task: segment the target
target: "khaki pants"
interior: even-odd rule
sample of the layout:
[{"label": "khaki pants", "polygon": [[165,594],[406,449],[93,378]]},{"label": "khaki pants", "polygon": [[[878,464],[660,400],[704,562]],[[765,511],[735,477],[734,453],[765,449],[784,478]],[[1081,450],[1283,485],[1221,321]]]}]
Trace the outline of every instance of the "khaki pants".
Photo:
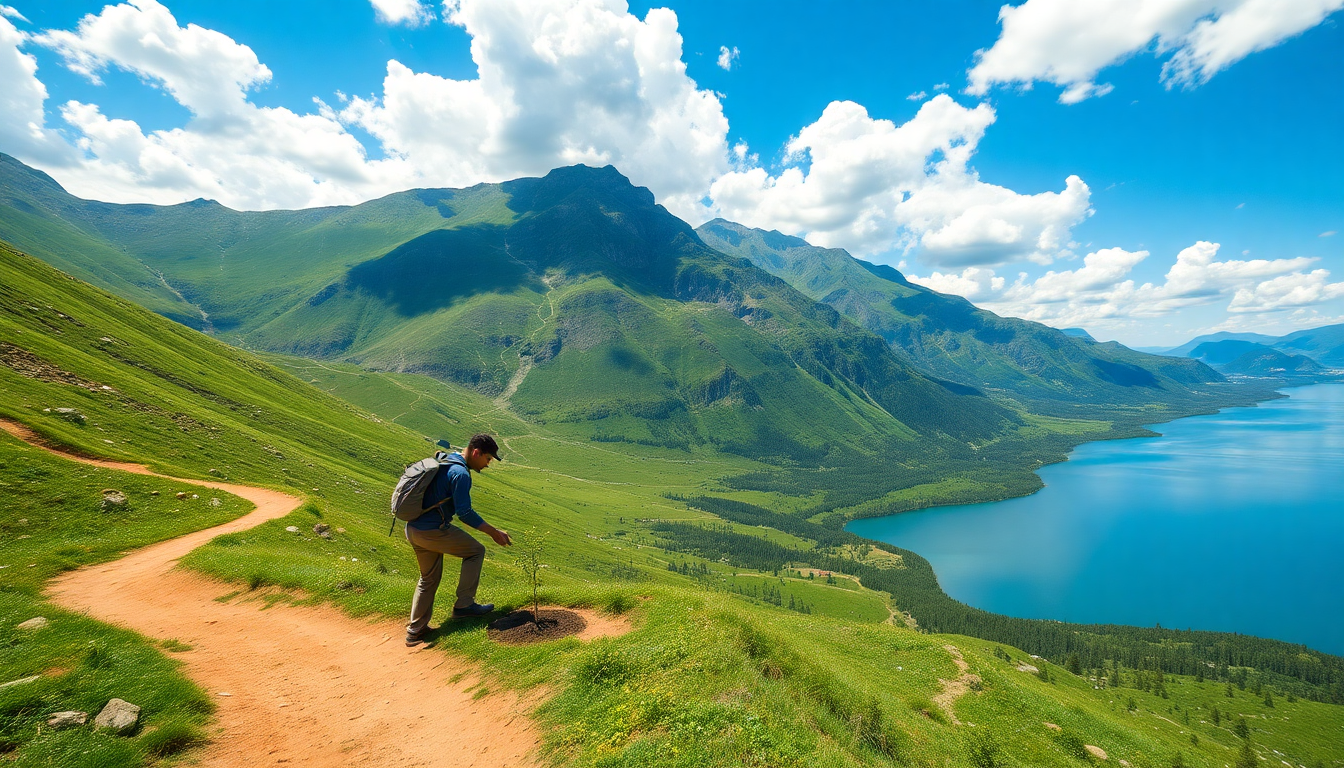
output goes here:
[{"label": "khaki pants", "polygon": [[427,629],[432,615],[436,593],[442,577],[443,555],[450,555],[463,559],[456,594],[455,608],[466,607],[474,603],[486,549],[482,544],[463,530],[450,524],[440,529],[420,530],[407,526],[405,530],[407,539],[412,546],[419,566],[420,576],[413,599],[410,622],[407,626],[407,635],[419,635]]}]

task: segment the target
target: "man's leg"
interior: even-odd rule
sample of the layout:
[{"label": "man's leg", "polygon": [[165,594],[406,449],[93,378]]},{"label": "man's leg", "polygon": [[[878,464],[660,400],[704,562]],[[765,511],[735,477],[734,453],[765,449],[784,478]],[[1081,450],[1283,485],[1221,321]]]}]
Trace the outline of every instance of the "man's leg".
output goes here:
[{"label": "man's leg", "polygon": [[474,603],[486,549],[482,544],[463,530],[450,524],[442,528],[423,531],[408,528],[410,540],[416,549],[418,559],[420,549],[461,558],[462,564],[456,596],[455,608],[467,607]]},{"label": "man's leg", "polygon": [[422,545],[419,541],[425,532],[418,531],[407,527],[407,537],[412,545],[420,571],[420,578],[417,584],[412,603],[410,621],[407,626],[408,638],[423,634],[427,629],[432,615],[436,594],[442,575],[443,557],[441,553]]},{"label": "man's leg", "polygon": [[464,608],[474,604],[486,551],[485,546],[464,531],[454,526],[450,525],[443,529],[444,539],[452,542],[452,548],[444,550],[449,554],[462,558],[462,562],[454,608]]}]

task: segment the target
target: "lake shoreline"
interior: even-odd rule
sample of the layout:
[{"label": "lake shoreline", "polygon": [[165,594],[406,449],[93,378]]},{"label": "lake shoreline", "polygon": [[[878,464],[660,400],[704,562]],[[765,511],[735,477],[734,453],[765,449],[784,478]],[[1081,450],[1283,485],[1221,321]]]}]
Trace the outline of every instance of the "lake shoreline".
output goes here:
[{"label": "lake shoreline", "polygon": [[[966,605],[997,614],[1025,619],[1063,621],[1073,624],[1142,627],[1159,623],[1163,626],[1208,627],[1203,631],[1232,632],[1276,639],[1313,648],[1326,648],[1338,653],[1344,642],[1337,642],[1333,629],[1320,637],[1330,637],[1328,642],[1314,642],[1308,639],[1311,634],[1305,626],[1309,623],[1298,620],[1289,623],[1292,628],[1281,631],[1267,631],[1264,623],[1250,630],[1225,615],[1215,614],[1212,609],[1192,613],[1189,620],[1134,621],[1135,616],[1180,612],[1171,606],[1178,602],[1168,599],[1163,608],[1152,608],[1146,611],[1136,608],[1111,614],[1088,607],[1082,609],[1075,594],[1073,604],[1066,606],[1042,586],[1009,571],[996,575],[994,579],[980,578],[992,584],[1001,579],[1006,582],[1019,582],[1018,587],[1026,593],[1038,592],[1037,602],[1024,601],[1010,594],[996,593],[994,589],[968,586],[971,578],[963,574],[974,572],[978,566],[962,562],[967,556],[963,550],[944,541],[950,534],[933,534],[933,523],[926,524],[924,517],[907,513],[917,511],[924,516],[958,514],[958,525],[1002,526],[1003,522],[993,520],[996,515],[987,511],[992,503],[994,510],[1001,510],[1005,504],[1014,505],[1009,516],[1015,523],[1033,530],[1047,542],[1053,534],[1043,521],[1031,520],[1040,510],[1033,509],[1029,516],[1017,509],[1025,500],[1034,500],[1041,496],[1041,492],[1059,482],[1066,486],[1070,485],[1069,475],[1077,473],[1072,469],[1065,469],[1066,474],[1061,481],[1058,474],[1064,466],[1078,461],[1080,456],[1085,470],[1106,477],[1111,473],[1097,457],[1107,455],[1122,457],[1126,461],[1153,461],[1151,465],[1145,465],[1144,472],[1167,471],[1161,449],[1149,447],[1177,444],[1188,434],[1197,434],[1206,429],[1228,429],[1224,422],[1233,425],[1246,424],[1245,429],[1267,429],[1266,425],[1285,413],[1292,414],[1301,404],[1294,400],[1291,391],[1322,392],[1311,387],[1331,388],[1344,382],[1336,378],[1325,382],[1257,382],[1260,397],[1253,402],[1232,404],[1203,413],[1195,413],[1145,424],[1142,428],[1147,434],[1132,434],[1109,436],[1099,440],[1084,441],[1073,447],[1064,460],[1043,465],[1035,470],[1041,485],[1030,493],[951,505],[930,505],[892,513],[861,516],[846,521],[844,529],[869,540],[885,542],[919,554],[927,559],[934,570],[938,585],[949,597]],[[1168,551],[1170,545],[1161,543],[1152,546],[1177,562],[1186,556],[1197,559],[1210,557],[1207,543],[1200,543],[1200,539],[1213,535],[1196,528],[1167,531],[1162,527],[1173,523],[1170,519],[1155,516],[1145,522],[1162,536],[1185,537],[1194,542],[1188,555],[1179,549]],[[1245,558],[1247,563],[1264,560],[1276,563],[1274,568],[1286,572],[1300,570],[1304,566],[1292,564],[1292,545],[1278,544],[1258,553],[1247,550],[1242,542],[1233,537],[1222,543]],[[1164,501],[1158,504],[1169,517],[1179,518],[1184,515],[1186,506],[1193,504],[1181,495],[1187,492],[1181,483],[1190,484],[1192,475],[1186,473],[1173,488],[1177,501]],[[1093,574],[1091,585],[1102,591],[1101,603],[1111,599],[1131,606],[1136,602],[1132,595],[1124,595],[1113,580]],[[1066,528],[1077,525],[1078,519],[1057,511],[1046,514],[1050,524]],[[1283,401],[1294,401],[1292,405],[1272,409],[1268,415],[1246,416],[1250,404],[1260,408],[1268,404]],[[1051,504],[1060,504],[1059,491],[1052,491],[1045,500],[1031,502],[1032,507],[1047,511]],[[1244,585],[1249,594],[1258,594],[1273,606],[1276,602],[1267,590],[1249,582]],[[1137,555],[1134,561],[1143,578],[1157,579],[1156,572],[1144,564],[1142,555]],[[1163,442],[1151,443],[1147,441],[1117,449],[1113,445],[1126,441],[1131,437],[1164,438]],[[1001,531],[1006,540],[1025,546],[1031,543],[1021,540],[1021,532]],[[1256,514],[1243,512],[1234,517],[1240,524],[1255,525]],[[1187,420],[1196,417],[1226,417],[1202,426],[1198,421],[1193,429]],[[997,562],[995,553],[976,550],[974,555],[995,561],[995,567],[1008,568],[1006,564]],[[1084,572],[1097,569],[1085,556],[1080,563],[1069,566]],[[1071,504],[1086,507],[1090,502],[1087,493],[1074,491],[1078,495]],[[1146,428],[1151,425],[1182,423],[1181,427],[1158,432]],[[1200,584],[1203,577],[1197,574],[1186,574],[1190,585]],[[927,536],[938,544],[936,549],[922,543],[919,536]],[[1250,471],[1238,466],[1230,482]],[[1317,594],[1316,599],[1330,601],[1334,596]],[[1088,543],[1095,534],[1086,534],[1079,540]],[[1110,511],[1117,521],[1123,522],[1124,515]],[[1139,473],[1138,482],[1147,482],[1146,475]],[[1219,618],[1215,621],[1205,621],[1198,616]],[[1216,527],[1221,524],[1216,517],[1209,517]],[[1271,506],[1277,499],[1271,494],[1269,501]],[[901,536],[892,535],[890,531],[902,531]],[[1186,572],[1181,568],[1173,567],[1173,572]],[[1329,439],[1334,433],[1329,431],[1323,439]],[[1236,461],[1246,461],[1246,457],[1234,457]],[[1274,389],[1266,390],[1264,384],[1271,384]],[[909,519],[918,519],[918,524],[910,524]],[[1107,549],[1103,546],[1100,551],[1103,558]],[[1125,493],[1122,487],[1112,493]],[[1240,585],[1239,576],[1231,580]],[[1223,598],[1208,598],[1215,603]],[[1291,472],[1293,467],[1277,470]],[[1252,487],[1247,493],[1253,494],[1256,489]],[[1310,397],[1304,403],[1311,405]],[[1215,443],[1215,449],[1223,443]],[[892,523],[900,519],[905,522]]]}]

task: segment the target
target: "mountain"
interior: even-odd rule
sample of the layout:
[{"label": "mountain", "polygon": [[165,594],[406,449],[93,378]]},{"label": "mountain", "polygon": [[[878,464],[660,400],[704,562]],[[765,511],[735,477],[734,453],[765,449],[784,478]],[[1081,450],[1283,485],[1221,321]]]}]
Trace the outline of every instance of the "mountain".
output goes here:
[{"label": "mountain", "polygon": [[1344,324],[1337,324],[1291,333],[1279,338],[1272,346],[1280,351],[1305,355],[1328,367],[1344,368]]},{"label": "mountain", "polygon": [[1243,332],[1237,333],[1224,331],[1197,337],[1182,345],[1165,350],[1162,354],[1178,357],[1188,357],[1190,352],[1201,344],[1213,342],[1233,341],[1249,342],[1268,345],[1278,340],[1275,337],[1257,333]]},{"label": "mountain", "polygon": [[814,247],[801,239],[716,219],[697,229],[705,243],[723,252],[741,256],[882,337],[927,374],[1031,403],[1031,407],[1055,413],[1073,412],[1075,404],[1136,404],[1186,395],[1223,378],[1203,364],[1139,353],[1114,342],[1103,343],[1028,321],[997,316],[959,297],[942,294],[910,282],[896,269],[856,259],[843,250]]},{"label": "mountain", "polygon": [[1288,355],[1305,356],[1328,368],[1344,368],[1344,324],[1337,324],[1299,331],[1278,337],[1252,333],[1232,333],[1222,332],[1198,337],[1180,346],[1168,350],[1163,354],[1201,359],[1212,365],[1219,365],[1231,362],[1234,358],[1251,351],[1267,349],[1273,349]]},{"label": "mountain", "polygon": [[1272,347],[1252,341],[1227,339],[1218,341],[1210,341],[1199,344],[1190,351],[1187,356],[1202,361],[1211,366],[1217,367],[1225,365],[1248,353],[1273,351]]},{"label": "mountain", "polygon": [[1221,370],[1229,374],[1255,376],[1264,376],[1288,378],[1312,377],[1327,373],[1326,368],[1310,358],[1303,355],[1289,355],[1274,349],[1251,350],[1222,366]]},{"label": "mountain", "polygon": [[1068,336],[1078,338],[1092,342],[1096,342],[1096,340],[1089,332],[1082,328],[1078,328],[1068,328],[1060,329],[1061,332]]},{"label": "mountain", "polygon": [[745,260],[716,251],[613,168],[570,167],[532,178],[459,190],[427,189],[399,193],[356,206],[294,211],[238,212],[205,200],[173,206],[119,205],[74,199],[47,176],[0,157],[0,237],[93,283],[248,347],[355,362],[369,369],[423,373],[476,390],[539,422],[556,423],[591,439],[685,448],[704,444],[749,456],[815,464],[843,448],[913,452],[916,437],[956,444],[999,437],[1020,425],[1019,415],[976,390],[926,375],[872,334]]}]

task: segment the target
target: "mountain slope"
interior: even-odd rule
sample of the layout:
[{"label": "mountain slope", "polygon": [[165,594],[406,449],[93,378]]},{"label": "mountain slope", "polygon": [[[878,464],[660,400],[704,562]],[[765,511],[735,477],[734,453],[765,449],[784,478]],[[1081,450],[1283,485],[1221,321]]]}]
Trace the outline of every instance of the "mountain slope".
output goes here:
[{"label": "mountain slope", "polygon": [[[163,278],[203,312],[219,334],[266,350],[345,359],[375,369],[420,372],[474,388],[538,420],[565,423],[593,438],[679,447],[710,444],[746,455],[817,464],[836,446],[860,446],[870,452],[922,436],[959,441],[990,439],[1021,423],[1017,415],[976,392],[927,378],[870,334],[749,263],[709,249],[690,227],[658,206],[649,190],[633,186],[613,168],[563,167],[543,177],[457,190],[413,190],[348,208],[238,213],[209,202],[170,206],[123,206],[77,200],[51,182],[20,175],[9,161],[3,187],[25,178],[26,203],[49,221],[64,221]],[[125,287],[99,278],[110,291]]]},{"label": "mountain slope", "polygon": [[[500,434],[507,460],[477,478],[475,490],[483,514],[523,539],[532,527],[546,531],[544,600],[628,615],[633,632],[598,642],[560,641],[513,649],[490,641],[484,622],[452,622],[434,637],[438,647],[480,665],[480,691],[519,691],[545,737],[545,757],[558,765],[652,765],[694,768],[746,765],[969,765],[968,747],[990,745],[1002,763],[1060,768],[1078,765],[1077,745],[1094,744],[1136,765],[1181,752],[1187,765],[1217,768],[1240,743],[1227,727],[1204,722],[1209,706],[1253,717],[1255,747],[1304,765],[1340,760],[1341,708],[1284,695],[1329,697],[1340,660],[1285,643],[1195,632],[1019,621],[1060,645],[1059,663],[1074,649],[1087,667],[1105,666],[1106,683],[997,643],[918,631],[853,614],[874,603],[898,611],[939,590],[926,561],[912,553],[876,546],[882,557],[822,545],[839,533],[795,518],[777,525],[816,537],[816,543],[761,526],[777,513],[742,502],[715,518],[665,497],[667,489],[709,490],[719,474],[759,468],[740,457],[655,451],[569,440],[500,412],[481,394],[433,380],[432,393],[345,365],[293,360],[291,374],[0,247],[0,411],[85,454],[146,462],[175,474],[282,488],[309,497],[300,511],[247,532],[218,537],[183,560],[183,567],[235,584],[244,607],[299,596],[316,610],[333,605],[395,631],[410,598],[416,565],[406,544],[387,538],[386,494],[402,465],[428,449],[418,435],[395,424],[405,407],[395,403],[382,419],[318,390],[307,371],[358,390],[362,381],[383,381],[456,439],[485,428]],[[0,435],[0,531],[25,533],[4,542],[40,564],[0,574],[0,670],[7,681],[40,674],[42,681],[0,690],[0,739],[15,764],[134,765],[191,743],[160,728],[171,705],[204,720],[214,691],[180,702],[145,696],[142,733],[118,737],[46,728],[49,712],[69,705],[68,690],[95,707],[130,681],[142,691],[165,690],[173,664],[166,654],[132,635],[109,641],[110,628],[54,609],[41,599],[39,571],[52,574],[176,532],[180,502],[165,488],[71,467]],[[739,563],[761,557],[838,565],[895,584],[895,601],[844,578],[836,585]],[[485,562],[484,590],[508,610],[527,603],[528,585],[506,553],[492,547]],[[677,524],[705,539],[736,533],[748,544],[721,559],[667,551],[662,533]],[[135,519],[99,510],[100,487],[127,490]],[[22,633],[12,625],[40,612],[53,623],[40,633]],[[88,527],[67,543],[52,538],[65,518]],[[1273,709],[1251,694],[1263,684],[1278,700]],[[331,540],[307,533],[319,521],[330,525]],[[1196,715],[1189,724],[1175,722],[1173,704]],[[59,404],[76,407],[84,420],[54,411]],[[350,638],[328,637],[332,648],[351,648]],[[1155,660],[1170,665],[1160,678],[1149,667]],[[1022,672],[1021,663],[1046,670],[1044,677]],[[139,525],[133,536],[108,520]],[[670,542],[690,551],[704,540]],[[812,610],[787,609],[796,596]]]},{"label": "mountain slope", "polygon": [[812,247],[806,241],[717,219],[696,230],[709,246],[748,259],[877,334],[904,353],[923,371],[963,384],[1032,401],[1033,406],[1057,412],[1060,404],[1136,404],[1191,396],[1204,385],[1220,381],[1222,377],[1204,365],[1135,352],[1115,343],[1102,343],[1027,321],[996,316],[959,297],[941,294],[907,281],[897,270],[856,260],[843,250]]}]

